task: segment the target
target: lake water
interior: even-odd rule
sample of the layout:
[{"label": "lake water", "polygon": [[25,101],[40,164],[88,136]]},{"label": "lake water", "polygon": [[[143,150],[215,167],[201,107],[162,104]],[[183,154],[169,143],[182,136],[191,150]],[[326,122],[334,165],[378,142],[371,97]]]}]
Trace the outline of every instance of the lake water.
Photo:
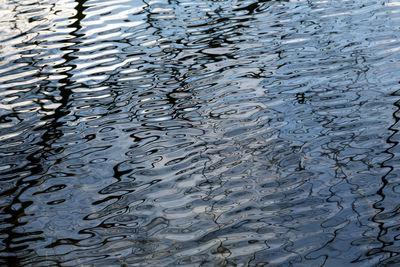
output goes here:
[{"label": "lake water", "polygon": [[0,0],[0,265],[14,266],[400,266],[400,145],[400,0],[309,1],[171,0]]}]

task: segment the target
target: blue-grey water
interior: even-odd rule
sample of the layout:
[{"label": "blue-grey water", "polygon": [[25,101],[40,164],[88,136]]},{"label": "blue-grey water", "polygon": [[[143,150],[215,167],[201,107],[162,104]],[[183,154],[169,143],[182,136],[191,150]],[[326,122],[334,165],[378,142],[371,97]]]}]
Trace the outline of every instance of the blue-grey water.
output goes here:
[{"label": "blue-grey water", "polygon": [[400,40],[400,0],[305,1],[203,0],[0,0],[0,265],[17,266],[400,266],[400,260]]}]

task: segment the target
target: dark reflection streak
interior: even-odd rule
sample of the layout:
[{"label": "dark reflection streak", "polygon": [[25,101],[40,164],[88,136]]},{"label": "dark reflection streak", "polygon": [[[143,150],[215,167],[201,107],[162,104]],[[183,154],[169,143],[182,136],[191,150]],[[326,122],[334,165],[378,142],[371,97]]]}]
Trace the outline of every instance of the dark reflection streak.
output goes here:
[{"label": "dark reflection streak", "polygon": [[[268,2],[271,2],[271,0],[260,0],[255,3],[251,4],[247,6],[234,9],[233,11],[240,11],[245,10],[249,12],[248,15],[256,13],[257,9],[261,8],[260,7],[260,4]],[[289,2],[289,0],[280,0],[283,2]]]},{"label": "dark reflection streak", "polygon": [[[173,79],[181,85],[171,91],[171,92],[166,94],[166,99],[168,103],[175,107],[178,103],[176,98],[172,97],[172,94],[181,91],[182,88],[187,88],[187,84],[182,79],[179,72],[180,66],[176,64],[169,64],[168,68],[170,69],[171,73],[171,79]],[[147,20],[146,21],[149,26],[148,28],[152,28],[156,29],[155,33],[153,34],[161,36],[159,37],[162,38],[162,34],[163,28],[159,27],[157,27],[153,21],[157,21],[158,20],[152,18],[153,13],[149,10],[150,5],[146,2],[148,1],[142,1],[147,5],[142,9],[147,13],[146,16]],[[173,112],[172,117],[173,119],[177,117],[180,113],[178,108],[172,108]],[[162,62],[158,64],[164,65],[166,65]],[[189,66],[188,69],[192,69],[192,66]],[[168,3],[171,4],[171,1],[169,0]],[[184,120],[186,119],[184,118],[180,118]],[[179,53],[180,51],[176,52]]]},{"label": "dark reflection streak", "polygon": [[[29,163],[23,166],[18,169],[14,169],[13,172],[20,172],[29,169],[31,175],[40,175],[45,173],[47,168],[44,167],[42,162],[45,162],[48,154],[58,153],[56,151],[52,152],[52,143],[64,134],[56,129],[64,124],[58,121],[68,113],[67,107],[71,91],[67,88],[71,83],[72,74],[68,70],[64,72],[60,72],[61,75],[65,75],[67,77],[59,80],[62,85],[59,89],[61,98],[58,102],[62,105],[55,109],[54,114],[43,117],[43,120],[49,120],[49,122],[37,130],[44,129],[47,131],[41,136],[41,141],[36,144],[43,149],[27,155],[27,159]],[[7,237],[3,241],[7,251],[19,251],[24,249],[24,246],[12,247],[14,239],[23,236],[37,235],[43,233],[25,233],[21,234],[15,231],[16,228],[26,223],[19,223],[19,218],[25,215],[25,209],[30,206],[33,202],[21,202],[19,199],[24,192],[30,188],[35,186],[40,182],[36,180],[25,181],[23,177],[17,181],[16,186],[19,190],[9,205],[4,209],[5,213],[12,215],[6,222],[13,226],[2,229],[1,233],[6,233]],[[76,44],[76,39],[84,35],[76,33],[81,29],[81,22],[85,16],[83,13],[86,8],[84,5],[87,0],[76,0],[77,4],[75,7],[76,15],[70,18],[77,20],[67,27],[75,29],[70,33],[76,38],[69,40],[72,44]],[[75,59],[71,54],[79,50],[70,48],[71,44],[69,44],[59,49],[62,51],[68,51],[62,57],[65,61],[56,67],[64,68],[68,67],[77,68],[73,65],[70,62]],[[19,266],[15,257],[9,257],[13,266]],[[18,203],[22,204],[20,208],[16,210],[11,207]]]},{"label": "dark reflection streak", "polygon": [[[24,257],[28,254],[32,252],[32,250],[28,249],[28,245],[22,245],[16,246],[12,243],[14,239],[32,235],[37,233],[18,233],[15,229],[26,224],[19,222],[19,218],[25,215],[24,209],[33,203],[29,201],[22,202],[18,199],[21,195],[28,187],[33,186],[38,183],[34,181],[23,182],[24,178],[20,178],[16,183],[15,187],[2,193],[1,197],[9,195],[14,195],[13,199],[10,202],[3,210],[5,214],[10,214],[9,218],[4,219],[1,223],[9,224],[10,226],[1,228],[0,233],[1,234],[6,236],[1,242],[8,254],[7,256],[0,256],[0,259],[4,261],[5,265],[10,266],[21,266]],[[39,160],[35,158],[34,153],[27,156],[29,163],[1,174],[5,176],[11,177],[6,180],[14,178],[15,173],[23,172],[29,170],[31,174],[35,174],[41,171],[42,169],[39,163]],[[2,41],[9,41],[10,39],[19,38],[27,33],[19,29],[17,23],[18,5],[14,5],[14,9],[12,11],[15,21],[11,29],[21,32],[20,33]],[[17,252],[25,250],[25,255],[18,255]],[[19,205],[20,204],[19,208],[15,208]],[[17,115],[14,116],[19,119]],[[0,116],[3,120],[2,116]]]},{"label": "dark reflection streak", "polygon": [[[393,255],[393,251],[387,250],[386,251],[386,247],[392,245],[394,242],[388,242],[384,240],[384,236],[385,236],[387,232],[387,228],[385,228],[385,221],[378,218],[380,214],[385,213],[385,208],[382,204],[385,200],[386,196],[384,191],[389,184],[389,180],[387,178],[392,172],[394,169],[394,167],[385,163],[390,162],[396,155],[390,151],[400,143],[391,139],[400,131],[396,129],[395,126],[400,120],[400,116],[396,115],[400,110],[400,99],[393,104],[397,107],[397,110],[393,112],[394,123],[388,129],[393,132],[386,140],[387,143],[392,145],[383,152],[391,156],[387,160],[383,161],[380,165],[381,168],[389,168],[389,171],[381,178],[382,184],[377,193],[381,198],[381,200],[373,204],[373,207],[379,211],[372,217],[372,221],[378,224],[379,228],[379,232],[376,239],[382,243],[380,250],[380,252],[389,252],[390,257],[394,256]],[[397,90],[390,95],[392,96],[398,96],[398,92],[400,92],[400,90]],[[368,253],[371,255],[376,254],[371,251]]]},{"label": "dark reflection streak", "polygon": [[[46,145],[50,149],[50,145],[47,141],[52,139],[52,143],[58,138],[64,135],[56,128],[64,124],[58,120],[70,112],[66,109],[72,91],[67,88],[72,84],[71,79],[72,75],[69,70],[62,73],[67,77],[60,80],[60,84],[64,84],[59,88],[61,99],[59,102],[61,105],[55,110],[54,114],[47,118],[51,117],[52,121],[51,125],[47,126],[48,130],[43,136],[44,145]],[[71,44],[74,45],[80,42],[76,40],[85,35],[77,32],[82,28],[81,23],[85,16],[83,13],[87,7],[83,7],[87,0],[76,0],[77,4],[75,7],[76,12],[77,12],[75,16],[71,17],[71,19],[75,19],[76,21],[67,27],[74,29],[70,34],[76,38],[72,38],[69,45],[61,48],[62,51],[68,51],[61,57],[66,61],[59,67],[72,67],[71,71],[77,67],[71,63],[76,57],[71,55],[79,50],[75,48],[71,48]]]}]

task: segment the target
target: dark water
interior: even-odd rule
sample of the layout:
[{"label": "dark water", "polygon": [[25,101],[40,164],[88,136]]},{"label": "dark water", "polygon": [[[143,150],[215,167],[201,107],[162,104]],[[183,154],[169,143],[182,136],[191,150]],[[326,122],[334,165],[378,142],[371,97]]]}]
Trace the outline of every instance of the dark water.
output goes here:
[{"label": "dark water", "polygon": [[395,0],[311,1],[204,1],[76,0],[0,0],[0,264],[11,266],[367,266],[400,266],[400,123],[400,2]]}]

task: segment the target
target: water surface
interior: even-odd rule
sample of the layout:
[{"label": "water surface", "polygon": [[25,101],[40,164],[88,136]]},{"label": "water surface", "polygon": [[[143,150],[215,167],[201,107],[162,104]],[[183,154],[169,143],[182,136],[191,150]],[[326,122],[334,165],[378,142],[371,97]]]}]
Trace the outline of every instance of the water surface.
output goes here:
[{"label": "water surface", "polygon": [[400,2],[396,0],[311,1],[113,0],[0,0],[0,263],[11,266],[353,266],[395,266],[400,263],[400,163],[399,159],[400,77]]}]

